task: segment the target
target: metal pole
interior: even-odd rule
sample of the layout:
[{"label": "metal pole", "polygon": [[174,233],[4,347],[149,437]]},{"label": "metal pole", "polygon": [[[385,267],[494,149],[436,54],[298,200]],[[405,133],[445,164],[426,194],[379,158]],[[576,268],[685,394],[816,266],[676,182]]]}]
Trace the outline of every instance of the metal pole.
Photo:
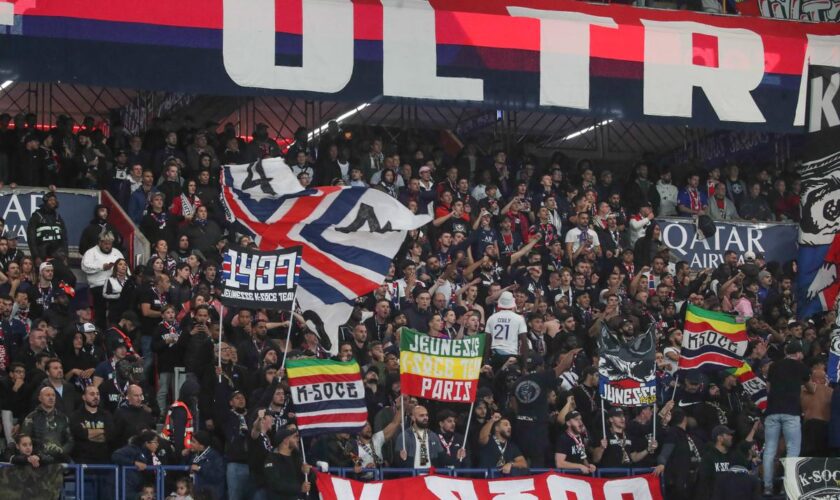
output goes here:
[{"label": "metal pole", "polygon": [[283,359],[281,365],[281,371],[285,370],[285,366],[291,341],[291,335],[292,327],[294,319],[294,315],[296,300],[296,294],[297,288],[294,289],[293,296],[292,304],[291,306],[289,320],[289,324],[287,332],[287,336],[284,348],[284,354]]},{"label": "metal pole", "polygon": [[224,312],[224,305],[220,303],[220,319],[219,342],[218,365],[220,372],[218,376],[218,382],[221,383],[222,379],[221,371],[222,367],[222,352],[223,334]]},{"label": "metal pole", "polygon": [[405,405],[405,399],[402,394],[400,396],[402,399],[400,406],[401,416],[402,434],[402,438],[403,450],[407,451],[406,442],[405,419],[404,407]]},{"label": "metal pole", "polygon": [[655,442],[656,438],[656,429],[657,409],[657,404],[655,400],[653,407],[653,439]]},{"label": "metal pole", "polygon": [[604,409],[604,405],[603,396],[601,399],[601,410],[602,430],[603,432],[602,437],[607,440],[606,427],[606,418]]},{"label": "metal pole", "polygon": [[471,403],[466,426],[462,448],[466,450],[469,430],[470,426],[475,403],[475,399]]}]

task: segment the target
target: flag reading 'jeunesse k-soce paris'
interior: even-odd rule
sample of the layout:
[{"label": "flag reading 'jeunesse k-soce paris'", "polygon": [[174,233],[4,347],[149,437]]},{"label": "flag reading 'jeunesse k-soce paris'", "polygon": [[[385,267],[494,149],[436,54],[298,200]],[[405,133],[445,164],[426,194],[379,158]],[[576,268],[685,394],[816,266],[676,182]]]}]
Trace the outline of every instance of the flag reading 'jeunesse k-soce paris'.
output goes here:
[{"label": "flag reading 'jeunesse k-soce paris'", "polygon": [[438,338],[408,329],[403,329],[401,333],[400,352],[401,389],[402,394],[440,401],[468,403],[475,401],[478,380],[485,343],[485,334],[479,334],[459,340]]}]

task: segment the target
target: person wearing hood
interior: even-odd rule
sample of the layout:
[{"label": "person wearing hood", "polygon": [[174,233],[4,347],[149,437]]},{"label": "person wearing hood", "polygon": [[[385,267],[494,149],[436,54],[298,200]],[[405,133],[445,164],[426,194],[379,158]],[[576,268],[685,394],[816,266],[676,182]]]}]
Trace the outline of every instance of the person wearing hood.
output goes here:
[{"label": "person wearing hood", "polygon": [[208,211],[206,206],[200,206],[196,208],[194,216],[189,225],[184,229],[182,234],[187,235],[193,247],[199,250],[206,255],[211,252],[216,244],[222,238],[222,231],[218,224],[214,220],[208,219]]},{"label": "person wearing hood", "polygon": [[646,229],[643,237],[639,238],[635,243],[633,252],[635,260],[634,265],[637,269],[647,266],[651,266],[652,262],[654,258],[664,246],[664,244],[661,239],[661,229],[659,225],[655,223],[651,223]]},{"label": "person wearing hood", "polygon": [[67,249],[67,231],[64,220],[58,212],[59,202],[55,193],[51,191],[45,194],[41,206],[33,213],[27,228],[27,239],[32,256],[38,264],[47,258],[52,257],[52,253],[59,248]]},{"label": "person wearing hood", "polygon": [[83,254],[81,268],[85,274],[89,285],[93,303],[95,318],[95,324],[101,328],[106,326],[106,299],[103,293],[105,285],[111,276],[115,265],[118,260],[124,259],[122,252],[114,247],[116,240],[114,233],[104,229],[98,236],[98,244],[86,250]]},{"label": "person wearing hood", "polygon": [[114,237],[114,248],[123,249],[123,238],[119,231],[107,220],[110,214],[110,210],[106,205],[98,204],[94,210],[93,217],[88,225],[82,232],[79,243],[79,254],[84,255],[87,250],[97,245],[100,235],[104,232],[110,232]]},{"label": "person wearing hood", "polygon": [[193,374],[187,374],[186,379],[180,388],[178,399],[171,404],[167,410],[162,433],[173,445],[178,455],[187,456],[191,449],[196,420],[198,416],[198,399],[201,388],[197,379]]}]

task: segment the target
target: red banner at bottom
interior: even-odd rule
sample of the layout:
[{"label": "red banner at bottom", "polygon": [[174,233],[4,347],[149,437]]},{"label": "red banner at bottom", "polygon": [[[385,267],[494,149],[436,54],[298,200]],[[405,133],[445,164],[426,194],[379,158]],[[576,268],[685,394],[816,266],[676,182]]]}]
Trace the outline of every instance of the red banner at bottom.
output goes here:
[{"label": "red banner at bottom", "polygon": [[374,482],[360,482],[326,474],[317,473],[317,488],[323,500],[517,500],[567,499],[574,498],[581,500],[662,500],[659,478],[651,474],[607,479],[551,473],[529,476],[520,476],[496,480],[458,478],[436,475],[423,476]]}]

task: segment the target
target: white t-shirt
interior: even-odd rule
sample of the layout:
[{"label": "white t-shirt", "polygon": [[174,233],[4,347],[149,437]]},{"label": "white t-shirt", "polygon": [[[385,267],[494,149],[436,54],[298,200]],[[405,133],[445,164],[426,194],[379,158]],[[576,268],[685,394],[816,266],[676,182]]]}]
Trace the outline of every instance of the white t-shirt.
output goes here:
[{"label": "white t-shirt", "polygon": [[491,315],[487,321],[485,329],[491,339],[491,347],[493,351],[502,354],[514,356],[519,355],[519,335],[527,332],[527,324],[522,316],[510,310],[502,310]]},{"label": "white t-shirt", "polygon": [[377,464],[373,456],[370,452],[374,452],[381,462],[383,456],[381,451],[385,441],[384,432],[380,431],[373,434],[371,441],[367,446],[362,445],[359,442],[358,451],[358,455],[363,467],[369,464]]},{"label": "white t-shirt", "polygon": [[592,241],[591,249],[601,246],[596,232],[589,228],[585,234],[581,231],[579,227],[574,227],[567,232],[565,240],[566,243],[573,243],[572,251],[576,253],[582,244],[582,240],[587,238]]}]

